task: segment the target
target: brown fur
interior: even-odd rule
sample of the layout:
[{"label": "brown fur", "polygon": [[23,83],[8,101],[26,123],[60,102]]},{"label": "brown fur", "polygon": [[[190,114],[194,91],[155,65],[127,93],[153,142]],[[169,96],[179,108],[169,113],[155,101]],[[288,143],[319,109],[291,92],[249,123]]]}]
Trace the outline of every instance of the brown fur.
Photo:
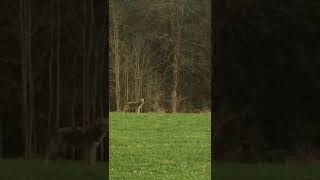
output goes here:
[{"label": "brown fur", "polygon": [[79,127],[74,128],[68,127],[58,129],[50,139],[49,144],[46,151],[45,158],[47,162],[50,160],[58,158],[59,154],[67,152],[67,148],[74,147],[83,151],[83,155],[82,159],[86,160],[90,164],[95,164],[95,159],[96,149],[106,135],[107,133],[107,124],[103,122],[102,124],[101,122],[87,128]]},{"label": "brown fur", "polygon": [[141,111],[142,107],[144,103],[144,99],[141,99],[135,102],[128,102],[125,107],[124,110],[124,112],[133,111],[138,113],[138,115]]}]

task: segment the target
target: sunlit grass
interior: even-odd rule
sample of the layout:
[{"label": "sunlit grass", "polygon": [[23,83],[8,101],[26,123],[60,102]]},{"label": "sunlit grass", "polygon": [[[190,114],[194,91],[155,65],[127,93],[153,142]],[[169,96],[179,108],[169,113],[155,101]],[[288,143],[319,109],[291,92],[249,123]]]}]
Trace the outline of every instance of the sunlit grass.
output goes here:
[{"label": "sunlit grass", "polygon": [[163,179],[168,180],[172,179],[176,180],[191,179],[195,179],[199,180],[210,179],[211,157],[210,149],[211,145],[210,140],[210,113],[200,114],[171,114],[149,113],[136,114],[132,113],[110,113],[110,176],[112,180],[119,179],[141,180],[146,179],[150,180],[154,179],[158,180]]}]

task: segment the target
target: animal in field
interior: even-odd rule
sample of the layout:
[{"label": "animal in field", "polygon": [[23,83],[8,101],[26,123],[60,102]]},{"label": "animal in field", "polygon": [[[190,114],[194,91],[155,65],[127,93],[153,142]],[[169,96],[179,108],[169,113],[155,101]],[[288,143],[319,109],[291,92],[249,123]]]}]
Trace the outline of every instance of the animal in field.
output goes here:
[{"label": "animal in field", "polygon": [[144,101],[143,97],[142,99],[137,100],[139,101],[131,102],[127,102],[127,103],[124,108],[124,112],[137,112],[138,114],[141,113],[142,106],[143,106],[145,101]]},{"label": "animal in field", "polygon": [[45,157],[46,162],[57,159],[62,155],[66,153],[68,149],[72,147],[82,150],[82,155],[81,159],[86,161],[90,164],[95,164],[96,160],[96,152],[97,148],[106,136],[108,129],[106,120],[104,121],[95,123],[91,126],[87,127],[66,127],[57,129],[49,140],[49,142],[46,150]]}]

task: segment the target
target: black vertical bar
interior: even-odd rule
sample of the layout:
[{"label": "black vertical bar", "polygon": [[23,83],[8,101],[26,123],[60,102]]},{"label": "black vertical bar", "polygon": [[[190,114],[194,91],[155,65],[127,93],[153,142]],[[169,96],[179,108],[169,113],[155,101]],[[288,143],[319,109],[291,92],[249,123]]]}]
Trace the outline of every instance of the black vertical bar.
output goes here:
[{"label": "black vertical bar", "polygon": [[103,12],[105,13],[103,26],[102,41],[102,51],[101,49],[102,55],[102,64],[103,68],[102,87],[102,93],[103,115],[107,120],[107,132],[105,140],[107,147],[105,154],[106,166],[107,170],[107,179],[109,179],[109,110],[109,82],[108,84],[109,76],[108,70],[109,68],[109,63],[107,62],[109,59],[108,53],[109,45],[108,38],[109,40],[108,33],[108,26],[109,28],[108,19],[109,2],[110,1],[106,0],[104,2],[104,7]]}]

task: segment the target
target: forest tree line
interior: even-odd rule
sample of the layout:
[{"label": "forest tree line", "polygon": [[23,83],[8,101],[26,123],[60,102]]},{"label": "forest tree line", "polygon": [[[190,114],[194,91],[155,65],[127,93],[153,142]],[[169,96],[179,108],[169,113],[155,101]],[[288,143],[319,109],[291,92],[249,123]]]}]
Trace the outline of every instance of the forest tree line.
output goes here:
[{"label": "forest tree line", "polygon": [[145,102],[143,109],[144,112],[180,112],[211,111],[211,105],[211,0],[162,0],[158,1],[148,0],[109,0],[109,96],[110,111],[123,111],[126,103],[144,98]]},{"label": "forest tree line", "polygon": [[295,159],[299,161],[315,161],[320,160],[320,116],[319,112],[320,102],[320,71],[319,34],[320,24],[318,20],[320,16],[320,3],[312,0],[302,1],[286,1],[282,2],[265,0],[256,1],[252,0],[234,1],[216,0],[213,11],[214,43],[215,53],[213,57],[214,66],[213,115],[213,135],[214,158],[218,160],[247,162],[268,161],[280,161],[284,162],[289,159]]},{"label": "forest tree line", "polygon": [[[99,0],[85,0],[81,1],[73,0],[64,1],[60,0],[2,0],[0,10],[0,39],[1,53],[0,60],[1,84],[0,93],[1,107],[0,136],[2,140],[0,145],[2,153],[0,156],[9,157],[23,156],[27,159],[31,159],[45,153],[49,139],[56,129],[63,127],[87,127],[96,121],[107,116],[107,58],[106,54],[107,42],[106,30],[107,2]],[[101,145],[100,158],[105,160],[106,152]]]}]

